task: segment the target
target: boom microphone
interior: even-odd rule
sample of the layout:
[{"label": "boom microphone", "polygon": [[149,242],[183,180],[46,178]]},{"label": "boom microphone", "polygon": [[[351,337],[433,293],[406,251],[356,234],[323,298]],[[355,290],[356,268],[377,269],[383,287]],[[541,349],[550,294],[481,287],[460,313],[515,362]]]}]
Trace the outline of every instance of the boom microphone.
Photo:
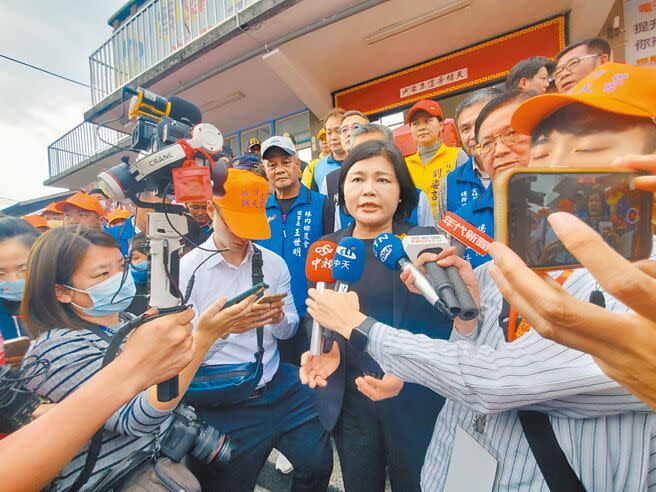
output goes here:
[{"label": "boom microphone", "polygon": [[373,247],[374,256],[382,263],[389,268],[394,270],[411,271],[415,279],[414,285],[428,302],[448,316],[451,316],[449,311],[444,305],[430,282],[426,277],[409,259],[405,253],[401,239],[390,233],[382,233],[374,240]]},{"label": "boom microphone", "polygon": [[[449,310],[453,319],[456,315],[465,320],[471,320],[478,316],[479,311],[457,268],[453,266],[443,268],[434,261],[423,264],[428,276],[435,289]],[[403,241],[403,246],[410,259],[414,262],[422,253],[431,253],[438,254],[451,245],[444,235],[438,234],[437,229],[433,227],[413,227]]]},{"label": "boom microphone", "polygon": [[192,126],[202,123],[202,112],[197,106],[189,101],[177,96],[172,96],[167,99],[171,105],[168,116],[175,120],[184,122]]},{"label": "boom microphone", "polygon": [[[324,291],[326,283],[331,284],[335,281],[332,275],[332,262],[336,252],[337,246],[333,241],[321,240],[312,244],[309,249],[306,262],[306,274],[308,281],[316,283],[316,289],[320,294]],[[310,355],[319,356],[322,350],[322,328],[316,320],[313,319],[310,346]]]}]

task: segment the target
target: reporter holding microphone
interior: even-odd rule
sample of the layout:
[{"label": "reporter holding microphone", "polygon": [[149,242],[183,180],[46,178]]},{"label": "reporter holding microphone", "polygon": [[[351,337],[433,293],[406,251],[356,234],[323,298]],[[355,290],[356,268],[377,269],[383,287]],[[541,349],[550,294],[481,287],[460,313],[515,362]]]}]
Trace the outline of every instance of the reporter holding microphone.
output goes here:
[{"label": "reporter holding microphone", "polygon": [[[603,372],[591,356],[548,340],[531,328],[510,344],[506,340],[507,324],[502,313],[504,291],[520,312],[526,312],[527,320],[544,326],[532,305],[542,302],[548,313],[551,306],[563,306],[566,300],[551,297],[520,299],[509,283],[517,280],[503,260],[501,248],[493,248],[498,268],[489,262],[473,271],[469,263],[452,255],[425,255],[420,261],[437,261],[443,268],[455,264],[481,310],[477,320],[454,322],[454,326],[461,335],[459,341],[433,340],[380,323],[361,312],[356,293],[309,292],[308,312],[325,327],[355,341],[385,369],[408,381],[423,384],[448,398],[437,420],[422,472],[422,491],[479,490],[526,492],[537,490],[580,491],[654,490],[656,484],[656,414]],[[610,63],[596,69],[567,95],[545,95],[523,102],[513,113],[511,127],[533,137],[530,167],[560,167],[564,161],[571,167],[607,167],[616,157],[653,148],[653,90],[656,73],[653,69]],[[583,268],[573,271],[558,290],[586,303],[598,286],[592,274]],[[629,312],[629,308],[606,293],[606,311],[618,315]],[[575,313],[560,317],[572,329],[585,322]],[[549,272],[556,279],[563,272]],[[323,375],[316,374],[315,381],[321,382]]]},{"label": "reporter holding microphone", "polygon": [[[66,398],[100,370],[104,354],[115,331],[131,318],[122,313],[135,296],[134,284],[117,241],[111,236],[99,230],[81,226],[53,230],[39,237],[29,256],[22,310],[30,334],[36,339],[25,360],[39,360],[49,364],[46,378],[32,378],[25,386],[55,404]],[[159,434],[166,430],[166,422],[184,394],[207,351],[216,340],[230,333],[235,319],[250,308],[255,299],[251,297],[234,306],[222,311],[226,298],[220,298],[200,315],[195,336],[191,336],[194,311],[190,309],[149,321],[178,342],[183,352],[193,350],[193,357],[179,375],[179,397],[169,402],[158,402],[155,385],[140,392],[110,416],[106,423],[103,444],[90,477],[80,490],[92,490],[94,485],[106,472],[137,451],[152,449]],[[86,461],[88,446],[84,446],[57,478],[57,490],[69,490],[78,479]],[[119,379],[106,388],[107,392],[115,391],[114,386],[128,384]]]},{"label": "reporter holding microphone", "polygon": [[[420,491],[420,472],[435,420],[444,402],[442,397],[416,384],[406,384],[391,373],[385,373],[373,358],[350,345],[344,337],[337,336],[330,353],[312,357],[308,351],[302,356],[301,381],[313,388],[320,387],[314,392],[319,413],[326,428],[333,431],[341,464],[346,491],[384,491],[387,466],[393,491]],[[355,219],[353,225],[322,238],[343,245],[348,237],[362,239],[366,248],[364,270],[359,280],[348,287],[360,297],[363,312],[394,325],[433,338],[449,338],[451,321],[420,297],[410,295],[397,274],[374,258],[373,242],[380,233],[405,234],[414,226],[406,220],[417,203],[417,192],[402,156],[391,141],[372,140],[353,147],[343,164],[339,185],[340,206]],[[312,319],[306,319],[306,329],[312,323]]]}]

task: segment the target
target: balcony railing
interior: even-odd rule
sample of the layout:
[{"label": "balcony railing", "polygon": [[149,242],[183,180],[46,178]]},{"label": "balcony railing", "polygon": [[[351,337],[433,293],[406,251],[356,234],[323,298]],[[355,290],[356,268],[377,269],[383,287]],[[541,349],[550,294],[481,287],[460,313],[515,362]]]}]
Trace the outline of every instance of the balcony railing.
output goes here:
[{"label": "balcony railing", "polygon": [[49,174],[51,178],[61,175],[85,160],[115,145],[128,145],[130,136],[126,133],[87,122],[83,122],[51,144],[48,149]]},{"label": "balcony railing", "polygon": [[112,34],[111,38],[90,56],[91,96],[94,105],[133,79],[227,20],[233,17],[240,11],[259,0],[153,0],[145,6]]}]

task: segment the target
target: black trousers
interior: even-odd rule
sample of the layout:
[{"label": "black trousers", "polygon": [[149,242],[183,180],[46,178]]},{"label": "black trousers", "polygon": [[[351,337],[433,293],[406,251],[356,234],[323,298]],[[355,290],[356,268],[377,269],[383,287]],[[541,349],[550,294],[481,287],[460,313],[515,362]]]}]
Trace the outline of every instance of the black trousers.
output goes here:
[{"label": "black trousers", "polygon": [[294,466],[294,476],[291,490],[297,492],[321,492],[327,489],[333,465],[332,450],[328,434],[319,421],[310,390],[299,383],[297,367],[282,363],[270,385],[262,396],[230,407],[210,408],[199,408],[198,413],[207,423],[228,434],[234,443],[232,457],[229,463],[224,465],[213,463],[206,465],[196,461],[191,462],[191,469],[200,481],[203,491],[250,492],[254,490],[258,476],[268,457],[274,447],[284,454]]},{"label": "black trousers", "polygon": [[385,477],[387,468],[393,491],[404,492],[421,491],[420,478],[425,455],[433,432],[436,418],[444,402],[443,398],[427,389],[413,384],[406,383],[400,395],[395,398],[374,403],[359,392],[355,386],[347,383],[341,414],[333,433],[337,446],[346,492],[381,492],[385,490]]}]

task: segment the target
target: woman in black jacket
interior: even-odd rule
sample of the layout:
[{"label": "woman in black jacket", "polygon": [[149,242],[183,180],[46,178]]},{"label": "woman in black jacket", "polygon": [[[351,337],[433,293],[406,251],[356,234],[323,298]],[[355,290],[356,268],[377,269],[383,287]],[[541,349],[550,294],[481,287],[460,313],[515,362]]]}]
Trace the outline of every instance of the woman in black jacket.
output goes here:
[{"label": "woman in black jacket", "polygon": [[[404,383],[394,375],[384,373],[380,367],[369,355],[352,349],[346,340],[337,335],[331,353],[319,356],[319,361],[330,375],[327,386],[316,390],[317,406],[324,425],[334,433],[347,492],[361,491],[374,492],[384,490],[387,467],[393,491],[419,491],[421,470],[436,418],[444,402],[439,395],[415,384]],[[414,226],[405,220],[418,202],[416,190],[401,154],[392,143],[374,140],[360,144],[350,151],[342,167],[339,185],[339,204],[356,220],[351,226],[322,238],[338,243],[343,237],[352,236],[365,242],[367,254],[362,278],[349,288],[359,295],[362,313],[415,333],[422,333],[434,338],[449,339],[452,323],[420,297],[409,293],[396,272],[390,270],[373,257],[372,243],[379,234],[386,232],[402,236]],[[372,395],[378,402],[368,398],[362,391]],[[305,381],[307,376],[301,368],[301,378]],[[310,356],[307,352],[303,357],[306,362]]]}]

